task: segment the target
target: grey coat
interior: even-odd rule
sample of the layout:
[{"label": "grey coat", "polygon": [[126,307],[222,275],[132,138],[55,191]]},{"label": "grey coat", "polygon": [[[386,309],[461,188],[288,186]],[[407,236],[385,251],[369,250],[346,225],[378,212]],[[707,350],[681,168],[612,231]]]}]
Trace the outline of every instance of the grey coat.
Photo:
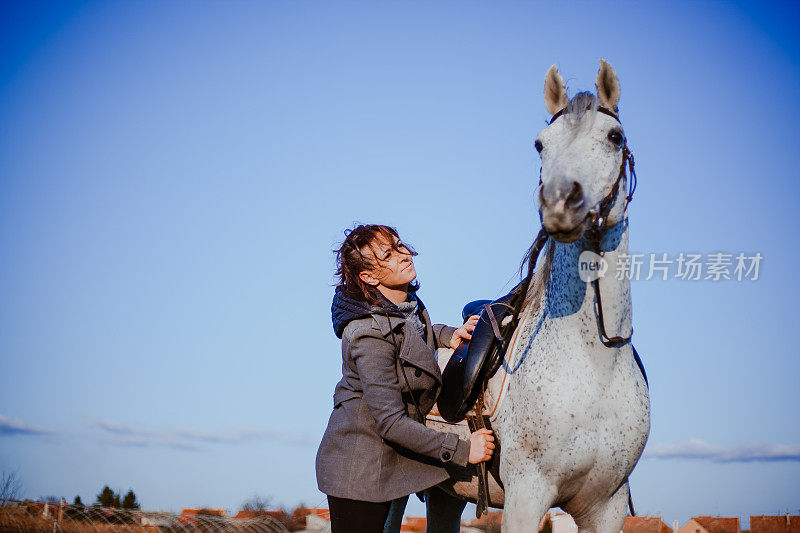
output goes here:
[{"label": "grey coat", "polygon": [[[453,433],[442,433],[426,427],[423,419],[433,406],[441,388],[441,374],[434,357],[435,348],[448,346],[455,328],[441,324],[432,325],[427,311],[419,300],[427,338],[423,340],[412,328],[406,329],[406,318],[386,299],[384,306],[371,307],[348,298],[338,289],[333,306],[335,331],[342,339],[343,375],[334,392],[334,409],[316,456],[316,472],[319,489],[324,493],[338,497],[375,502],[389,501],[428,488],[448,478],[445,462],[466,467],[470,444]],[[421,412],[419,416],[409,394],[414,394]],[[399,352],[393,343],[392,330]]]}]

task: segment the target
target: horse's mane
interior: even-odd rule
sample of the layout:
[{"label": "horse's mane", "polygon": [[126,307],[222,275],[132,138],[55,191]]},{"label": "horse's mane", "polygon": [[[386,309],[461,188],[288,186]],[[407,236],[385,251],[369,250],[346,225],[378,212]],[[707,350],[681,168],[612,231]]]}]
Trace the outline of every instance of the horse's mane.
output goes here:
[{"label": "horse's mane", "polygon": [[560,120],[566,121],[567,130],[571,140],[576,139],[583,129],[582,125],[585,124],[591,125],[597,115],[600,102],[598,98],[593,94],[589,92],[579,92],[568,103]]},{"label": "horse's mane", "polygon": [[576,94],[569,102],[563,117],[567,119],[571,127],[573,127],[580,123],[585,117],[595,115],[599,104],[598,98],[590,92],[584,91]]},{"label": "horse's mane", "polygon": [[[549,280],[554,250],[554,242],[551,237],[546,243],[540,254],[542,260],[538,261],[539,265],[533,273],[522,307],[519,317],[520,322],[525,315],[532,314],[538,309],[542,302],[548,280]],[[521,271],[525,271],[531,268],[530,261],[534,260],[531,255],[533,246],[526,254],[521,266]]]}]

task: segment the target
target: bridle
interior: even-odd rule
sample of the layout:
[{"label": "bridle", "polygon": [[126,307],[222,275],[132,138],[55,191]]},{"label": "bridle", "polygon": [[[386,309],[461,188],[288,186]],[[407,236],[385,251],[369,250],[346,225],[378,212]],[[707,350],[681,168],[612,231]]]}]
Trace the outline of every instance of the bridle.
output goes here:
[{"label": "bridle", "polygon": [[[595,252],[602,257],[603,253],[600,247],[601,237],[607,229],[606,222],[611,209],[617,198],[622,178],[626,176],[626,165],[629,170],[631,178],[629,182],[623,213],[627,212],[628,204],[632,201],[637,181],[634,157],[627,145],[627,139],[623,137],[622,150],[622,160],[617,178],[606,196],[599,201],[585,216],[590,220],[586,234]],[[510,303],[512,309],[511,320],[499,338],[503,344],[499,353],[505,354],[510,336],[505,332],[513,332],[518,325],[523,306],[533,275],[538,256],[550,236],[542,223],[541,229],[528,253],[528,272],[522,282],[515,288],[516,294]],[[633,331],[626,337],[617,336],[609,337],[605,328],[599,280],[595,279],[593,284],[597,298],[598,320],[602,343],[609,347],[618,347],[631,340]],[[596,110],[613,118],[621,124],[617,113],[599,105]],[[567,112],[567,106],[556,113],[547,124],[550,125]],[[541,168],[539,185],[542,186]]]},{"label": "bridle", "polygon": [[[623,213],[627,212],[627,207],[633,197],[637,181],[634,165],[635,165],[634,157],[627,145],[627,139],[624,137],[621,149],[623,156],[619,172],[617,177],[608,194],[596,204],[595,208],[591,210],[587,213],[587,217],[590,218],[589,232],[603,231],[605,221],[616,198],[619,191],[619,185],[621,180],[626,174],[626,164],[630,170],[631,180],[628,184],[629,188]],[[617,114],[605,107],[599,106],[595,109],[599,112],[609,116],[621,124]],[[556,113],[549,122],[548,126],[553,124],[558,118],[566,114],[567,106]],[[539,186],[542,185],[541,169],[540,168]]]}]

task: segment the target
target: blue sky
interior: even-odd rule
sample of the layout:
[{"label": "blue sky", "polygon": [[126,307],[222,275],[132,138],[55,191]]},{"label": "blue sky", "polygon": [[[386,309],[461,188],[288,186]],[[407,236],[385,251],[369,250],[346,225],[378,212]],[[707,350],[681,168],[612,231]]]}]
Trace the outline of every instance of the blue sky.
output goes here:
[{"label": "blue sky", "polygon": [[634,339],[650,377],[652,408],[651,438],[631,481],[636,510],[682,522],[698,514],[747,515],[800,512],[800,405],[796,265],[800,264],[796,224],[800,74],[799,10],[793,3],[672,2],[548,3],[522,2],[113,2],[4,2],[0,8],[0,353],[0,469],[19,471],[28,497],[55,495],[92,501],[103,485],[135,490],[146,509],[209,505],[235,509],[254,492],[288,505],[322,503],[314,478],[314,457],[340,371],[340,346],[330,327],[334,247],[354,221],[392,224],[416,247],[421,294],[435,321],[457,324],[464,301],[501,295],[515,283],[519,260],[539,229],[533,198],[539,167],[532,141],[548,117],[541,96],[545,70],[557,62],[572,94],[593,87],[600,56],[614,64],[622,84],[621,117],[638,166],[639,186],[630,209],[632,253],[762,253],[758,281],[633,281]]}]

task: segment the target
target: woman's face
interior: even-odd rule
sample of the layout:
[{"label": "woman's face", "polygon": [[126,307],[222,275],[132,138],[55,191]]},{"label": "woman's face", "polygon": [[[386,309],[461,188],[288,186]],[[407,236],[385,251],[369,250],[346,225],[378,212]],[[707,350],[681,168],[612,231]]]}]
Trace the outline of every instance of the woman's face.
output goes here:
[{"label": "woman's face", "polygon": [[397,237],[392,237],[395,244],[394,248],[383,236],[378,236],[370,245],[374,258],[375,268],[371,271],[362,273],[362,279],[367,283],[374,286],[381,285],[390,289],[404,289],[417,277],[413,262],[413,257]]}]

